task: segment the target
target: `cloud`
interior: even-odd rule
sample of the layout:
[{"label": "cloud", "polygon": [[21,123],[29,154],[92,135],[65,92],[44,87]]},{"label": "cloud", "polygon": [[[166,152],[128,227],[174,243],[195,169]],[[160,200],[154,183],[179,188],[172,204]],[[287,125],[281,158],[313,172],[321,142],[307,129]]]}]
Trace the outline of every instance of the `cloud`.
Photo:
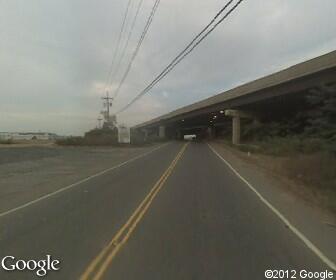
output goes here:
[{"label": "cloud", "polygon": [[[1,130],[46,130],[63,134],[80,134],[95,126],[97,117],[102,107],[100,96],[104,94],[106,81],[127,1],[89,0],[30,1],[13,0],[0,2],[0,94]],[[271,1],[256,0],[246,1],[193,52],[143,98],[118,117],[121,123],[135,124],[218,93],[222,91],[335,49],[336,41],[334,34],[336,27],[336,4],[334,0],[277,0]],[[216,13],[224,3],[216,0],[203,1],[179,0],[162,1],[149,31],[123,87],[114,103],[114,110],[121,108],[149,84],[152,80],[201,29]],[[109,89],[111,93],[116,88],[139,37],[154,0],[144,2],[123,63]],[[135,14],[135,0],[130,14]],[[121,47],[126,43],[122,39]]]}]

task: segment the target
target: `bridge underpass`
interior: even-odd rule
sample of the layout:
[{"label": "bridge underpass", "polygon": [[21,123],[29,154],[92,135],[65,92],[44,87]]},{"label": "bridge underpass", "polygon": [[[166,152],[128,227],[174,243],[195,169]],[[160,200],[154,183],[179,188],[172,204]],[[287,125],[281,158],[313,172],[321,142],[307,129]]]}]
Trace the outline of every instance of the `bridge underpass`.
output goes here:
[{"label": "bridge underpass", "polygon": [[179,109],[139,125],[132,128],[143,134],[144,139],[156,138],[181,139],[187,134],[196,134],[198,138],[207,138],[218,137],[230,134],[233,144],[240,144],[242,133],[246,124],[257,126],[264,123],[273,122],[285,117],[289,119],[293,117],[297,112],[307,108],[306,96],[316,91],[323,92],[336,92],[336,51],[330,53],[296,65],[276,73],[232,89],[201,101]]}]

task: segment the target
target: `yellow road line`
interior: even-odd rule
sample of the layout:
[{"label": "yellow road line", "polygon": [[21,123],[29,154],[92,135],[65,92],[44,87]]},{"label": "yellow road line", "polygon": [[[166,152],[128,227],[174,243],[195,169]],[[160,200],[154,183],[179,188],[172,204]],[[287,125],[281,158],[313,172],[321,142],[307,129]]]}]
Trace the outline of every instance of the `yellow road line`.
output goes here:
[{"label": "yellow road line", "polygon": [[101,279],[110,264],[115,256],[121,248],[127,241],[139,222],[147,211],[152,202],[166,181],[184,152],[188,144],[185,144],[181,149],[175,158],[150,191],[128,220],[122,227],[108,244],[93,260],[89,265],[80,278],[80,280],[85,280],[92,279],[96,280]]}]

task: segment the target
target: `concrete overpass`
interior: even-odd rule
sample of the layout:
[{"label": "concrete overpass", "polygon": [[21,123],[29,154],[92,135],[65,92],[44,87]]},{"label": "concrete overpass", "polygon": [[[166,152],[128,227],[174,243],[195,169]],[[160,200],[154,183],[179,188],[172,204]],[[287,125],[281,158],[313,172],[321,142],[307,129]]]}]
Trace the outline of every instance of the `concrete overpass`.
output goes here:
[{"label": "concrete overpass", "polygon": [[132,129],[143,134],[144,138],[154,136],[162,138],[180,138],[186,134],[196,134],[200,137],[214,137],[217,132],[228,128],[232,131],[232,140],[234,144],[240,143],[241,118],[251,120],[256,123],[265,121],[274,120],[280,116],[285,114],[289,117],[300,109],[304,96],[311,91],[332,91],[336,92],[336,50],[329,53],[293,66],[281,71],[234,88],[198,102],[181,108],[146,122],[136,125]]}]

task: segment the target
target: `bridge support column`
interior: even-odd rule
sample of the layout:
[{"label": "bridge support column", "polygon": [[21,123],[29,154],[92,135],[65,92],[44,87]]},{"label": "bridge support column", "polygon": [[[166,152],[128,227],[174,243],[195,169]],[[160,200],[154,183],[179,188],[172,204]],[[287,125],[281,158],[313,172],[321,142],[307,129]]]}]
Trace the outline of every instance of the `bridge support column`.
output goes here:
[{"label": "bridge support column", "polygon": [[235,145],[240,144],[241,127],[240,122],[240,117],[238,116],[236,116],[232,118],[232,143]]},{"label": "bridge support column", "polygon": [[177,130],[176,133],[176,139],[178,140],[182,140],[182,135],[181,130]]},{"label": "bridge support column", "polygon": [[160,126],[159,129],[159,138],[165,138],[166,136],[166,130],[165,126]]},{"label": "bridge support column", "polygon": [[214,138],[215,134],[214,136],[214,128],[212,127],[208,127],[207,130],[207,137],[210,139]]},{"label": "bridge support column", "polygon": [[148,129],[144,129],[144,141],[147,141],[148,139],[149,133]]},{"label": "bridge support column", "polygon": [[225,110],[225,115],[228,116],[232,117],[232,142],[235,146],[236,145],[240,144],[241,132],[241,118],[253,119],[256,124],[258,122],[258,118],[253,114],[246,112],[238,110]]}]

